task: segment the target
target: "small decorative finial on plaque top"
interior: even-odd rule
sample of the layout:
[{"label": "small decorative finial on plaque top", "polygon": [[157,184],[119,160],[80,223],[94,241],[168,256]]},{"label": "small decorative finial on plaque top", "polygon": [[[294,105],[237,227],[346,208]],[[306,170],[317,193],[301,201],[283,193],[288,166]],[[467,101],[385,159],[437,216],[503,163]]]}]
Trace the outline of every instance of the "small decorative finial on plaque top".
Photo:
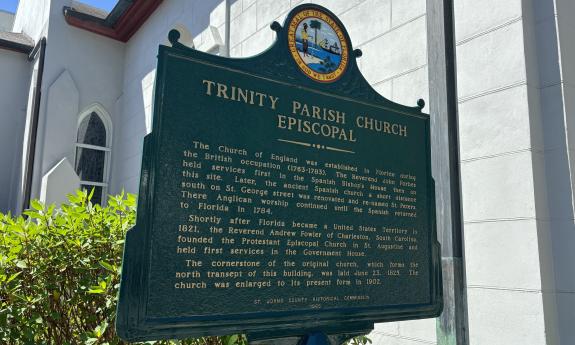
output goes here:
[{"label": "small decorative finial on plaque top", "polygon": [[276,32],[279,32],[282,28],[281,24],[280,24],[276,21],[275,21],[271,23],[270,26],[271,29]]},{"label": "small decorative finial on plaque top", "polygon": [[169,32],[168,37],[168,39],[172,46],[174,48],[186,50],[195,50],[194,46],[189,47],[179,42],[180,36],[181,38],[181,34],[177,29],[173,29]]},{"label": "small decorative finial on plaque top", "polygon": [[424,108],[426,103],[425,102],[423,99],[419,99],[417,102],[417,104],[421,111]]}]

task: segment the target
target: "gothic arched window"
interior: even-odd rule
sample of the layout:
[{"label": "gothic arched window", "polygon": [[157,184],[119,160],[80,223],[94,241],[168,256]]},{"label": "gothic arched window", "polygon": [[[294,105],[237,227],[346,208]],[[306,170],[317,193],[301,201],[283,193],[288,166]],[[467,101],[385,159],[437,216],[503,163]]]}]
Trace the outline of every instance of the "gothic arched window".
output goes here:
[{"label": "gothic arched window", "polygon": [[110,133],[101,115],[95,111],[90,111],[83,114],[80,118],[77,134],[75,169],[81,181],[81,188],[90,191],[94,188],[94,193],[91,201],[95,204],[104,204],[107,192],[108,182],[107,169],[110,151]]}]

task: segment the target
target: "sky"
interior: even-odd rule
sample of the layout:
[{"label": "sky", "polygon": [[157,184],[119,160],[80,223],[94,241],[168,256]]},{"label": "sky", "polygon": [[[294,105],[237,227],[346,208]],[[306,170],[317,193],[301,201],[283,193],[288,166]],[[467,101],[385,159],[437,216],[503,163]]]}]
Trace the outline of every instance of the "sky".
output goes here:
[{"label": "sky", "polygon": [[[82,2],[97,8],[99,8],[107,11],[111,11],[118,1],[119,0],[79,0]],[[15,13],[17,8],[18,0],[0,0],[0,10],[2,10],[10,12]]]},{"label": "sky", "polygon": [[2,10],[13,13],[16,11],[18,0],[0,0],[0,10]]}]

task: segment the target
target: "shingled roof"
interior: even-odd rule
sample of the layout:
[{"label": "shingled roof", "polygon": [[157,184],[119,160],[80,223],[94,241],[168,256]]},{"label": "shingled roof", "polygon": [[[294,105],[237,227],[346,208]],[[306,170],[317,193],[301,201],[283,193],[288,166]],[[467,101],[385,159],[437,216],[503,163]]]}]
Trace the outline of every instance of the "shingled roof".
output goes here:
[{"label": "shingled roof", "polygon": [[71,8],[76,11],[91,16],[105,20],[108,16],[109,12],[91,6],[86,4],[79,1],[74,0],[71,4]]},{"label": "shingled roof", "polygon": [[29,37],[25,34],[21,33],[6,32],[0,31],[0,48],[14,51],[22,53],[29,54],[33,50],[34,46],[34,41]]}]

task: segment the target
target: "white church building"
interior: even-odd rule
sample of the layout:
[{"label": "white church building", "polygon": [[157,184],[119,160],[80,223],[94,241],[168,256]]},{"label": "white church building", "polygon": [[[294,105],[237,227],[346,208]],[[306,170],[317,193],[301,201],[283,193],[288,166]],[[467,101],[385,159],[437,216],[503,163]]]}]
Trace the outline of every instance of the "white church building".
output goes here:
[{"label": "white church building", "polygon": [[[469,340],[471,345],[575,345],[575,21],[575,0],[454,0],[460,154]],[[21,0],[15,16],[0,11],[0,212],[20,213],[31,198],[60,203],[66,194],[80,187],[95,188],[95,200],[105,204],[107,194],[138,191],[143,138],[151,129],[153,91],[158,44],[168,44],[167,33],[175,27],[183,34],[180,42],[200,50],[232,57],[254,56],[265,49],[276,39],[269,23],[282,20],[289,10],[303,1],[290,0],[120,0],[110,14],[73,0]],[[346,26],[354,48],[361,48],[360,70],[376,90],[393,101],[414,107],[419,97],[429,101],[426,0],[313,0],[334,12]],[[435,319],[377,324],[370,337],[375,345],[416,345],[437,343]]]}]

